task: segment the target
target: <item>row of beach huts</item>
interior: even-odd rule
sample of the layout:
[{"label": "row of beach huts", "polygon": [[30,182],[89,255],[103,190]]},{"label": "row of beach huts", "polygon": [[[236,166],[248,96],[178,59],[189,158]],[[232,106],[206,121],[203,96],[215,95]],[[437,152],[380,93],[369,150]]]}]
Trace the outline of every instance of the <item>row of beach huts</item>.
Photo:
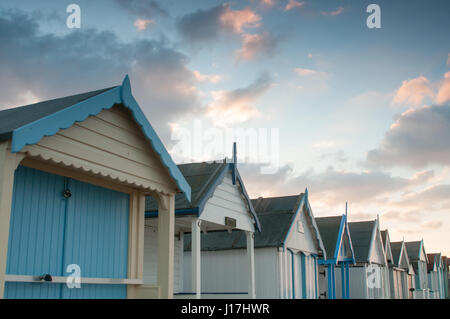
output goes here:
[{"label": "row of beach huts", "polygon": [[449,259],[439,253],[427,254],[423,240],[414,242],[391,242],[388,230],[381,230],[379,219],[348,223],[346,208],[344,214],[318,218],[314,216],[306,190],[299,195],[250,199],[238,169],[235,143],[232,158],[210,163],[193,163],[176,165],[132,95],[128,75],[121,85],[113,87],[0,111],[0,298],[187,298],[347,299],[351,298],[440,299],[448,298],[449,278]]}]

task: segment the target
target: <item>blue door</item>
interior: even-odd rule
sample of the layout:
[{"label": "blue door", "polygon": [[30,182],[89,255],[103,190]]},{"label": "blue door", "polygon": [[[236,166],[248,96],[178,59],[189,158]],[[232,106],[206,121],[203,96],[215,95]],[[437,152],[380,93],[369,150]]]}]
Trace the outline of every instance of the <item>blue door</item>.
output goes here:
[{"label": "blue door", "polygon": [[[129,195],[30,168],[19,166],[15,173],[9,240],[7,267],[7,274],[12,275],[39,276],[46,274],[53,276],[68,276],[72,274],[67,271],[67,266],[73,264],[78,265],[81,272],[81,277],[105,278],[127,278],[127,270]],[[126,298],[126,285],[96,284],[82,284],[80,288],[68,288],[67,284],[42,282],[18,282],[8,281],[5,286],[5,298]]]}]

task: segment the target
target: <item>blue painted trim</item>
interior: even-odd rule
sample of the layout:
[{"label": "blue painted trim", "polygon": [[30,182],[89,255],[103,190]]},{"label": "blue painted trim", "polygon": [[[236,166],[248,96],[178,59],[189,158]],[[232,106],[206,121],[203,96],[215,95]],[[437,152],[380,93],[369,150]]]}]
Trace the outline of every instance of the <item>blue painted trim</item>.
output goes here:
[{"label": "blue painted trim", "polygon": [[295,273],[294,262],[295,264],[294,253],[291,251],[293,250],[287,249],[290,251],[291,255],[291,277],[292,295],[292,299],[296,299],[295,290]]},{"label": "blue painted trim", "polygon": [[162,162],[167,168],[169,173],[176,183],[178,187],[184,194],[190,203],[191,197],[191,189],[181,172],[168,153],[161,141],[132,95],[130,81],[128,75],[124,79],[122,85],[114,88],[85,100],[16,129],[12,132],[12,143],[11,147],[13,153],[19,152],[24,146],[34,144],[38,142],[45,136],[51,136],[57,133],[61,129],[65,129],[70,127],[76,122],[84,121],[88,116],[97,115],[103,110],[112,108],[115,104],[123,104],[126,108],[130,109],[135,120],[140,126],[155,151],[159,156]]},{"label": "blue painted trim", "polygon": [[[224,167],[214,181],[210,186],[199,203],[198,207],[189,208],[185,209],[175,209],[175,215],[196,215],[198,218],[202,213],[207,201],[212,197],[218,185],[222,183],[225,175],[229,170],[233,171],[233,164],[229,162],[229,165],[224,165]],[[255,221],[256,228],[260,233],[261,229],[259,220],[249,197],[247,193],[242,179],[237,169],[236,171],[236,177],[241,189],[243,195],[246,201],[249,208],[251,214]],[[144,214],[146,218],[157,217],[158,215],[158,211],[148,211]]]},{"label": "blue painted trim", "polygon": [[237,160],[237,151],[236,142],[234,142],[233,145],[233,156],[232,173],[232,182],[234,186],[236,183],[236,178]]},{"label": "blue painted trim", "polygon": [[[64,262],[66,253],[66,238],[65,240],[66,234],[67,225],[68,213],[68,198],[64,198],[64,219],[62,233],[62,244],[61,261],[62,259],[60,273],[63,277],[65,274],[65,266]],[[69,180],[66,176],[64,179],[64,190],[70,189],[69,188]],[[64,285],[60,285],[59,297],[62,299],[63,297]]]},{"label": "blue painted trim", "polygon": [[302,253],[300,253],[301,259],[301,265],[302,283],[302,298],[305,299],[307,298],[306,278],[306,264],[305,260],[306,256]]},{"label": "blue painted trim", "polygon": [[[175,215],[196,215],[197,217],[199,216],[198,211],[198,207],[194,207],[194,208],[183,209],[175,210]],[[146,211],[145,214],[145,218],[159,217],[158,216],[158,211]]]},{"label": "blue painted trim", "polygon": [[333,265],[331,264],[329,264],[327,268],[328,268],[328,279],[327,277],[328,281],[328,299],[334,299],[333,296],[333,287],[332,289],[333,283],[333,273],[332,269]]},{"label": "blue painted trim", "polygon": [[215,190],[219,184],[221,184],[227,171],[229,170],[229,165],[224,165],[223,169],[210,186],[207,191],[200,200],[198,205],[199,215],[199,217],[202,213],[207,201],[213,196]]},{"label": "blue painted trim", "polygon": [[333,258],[336,260],[338,259],[338,258],[340,247],[342,243],[343,232],[345,228],[345,218],[346,217],[342,216],[337,240]]},{"label": "blue painted trim", "polygon": [[342,263],[341,266],[341,287],[342,299],[345,299],[346,291],[345,271],[344,263]]}]

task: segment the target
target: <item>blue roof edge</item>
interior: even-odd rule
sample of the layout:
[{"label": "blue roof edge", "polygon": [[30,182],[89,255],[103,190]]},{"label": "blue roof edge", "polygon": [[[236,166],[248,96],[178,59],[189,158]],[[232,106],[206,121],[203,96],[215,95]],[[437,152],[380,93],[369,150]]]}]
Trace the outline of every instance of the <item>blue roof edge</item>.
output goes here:
[{"label": "blue roof edge", "polygon": [[51,136],[55,134],[61,129],[65,129],[70,127],[76,122],[83,122],[88,116],[97,115],[103,110],[112,108],[116,104],[122,104],[131,111],[134,119],[141,127],[144,134],[150,142],[155,151],[159,156],[162,162],[167,168],[171,177],[173,178],[178,187],[184,194],[187,200],[191,202],[191,189],[178,167],[174,162],[151,125],[134,98],[131,91],[131,85],[128,75],[126,75],[121,86],[116,87],[82,101],[64,109],[18,128],[13,131],[11,149],[13,153],[19,152],[24,146],[38,143],[44,136]]}]

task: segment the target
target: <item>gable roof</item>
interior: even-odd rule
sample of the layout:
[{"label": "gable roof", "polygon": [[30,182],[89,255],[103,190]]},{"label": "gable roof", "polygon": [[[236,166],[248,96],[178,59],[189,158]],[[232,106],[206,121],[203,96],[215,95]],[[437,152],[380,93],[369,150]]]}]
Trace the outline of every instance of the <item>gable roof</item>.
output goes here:
[{"label": "gable roof", "polygon": [[[273,247],[282,247],[292,226],[297,213],[307,203],[307,195],[302,193],[298,195],[279,197],[251,199],[261,225],[261,232],[255,233],[254,244],[254,248]],[[214,250],[237,249],[246,248],[246,238],[244,232],[233,230],[231,234],[226,231],[209,232],[202,235],[201,244],[201,250]],[[190,250],[191,240],[190,234],[185,234],[185,250]],[[319,236],[318,247],[323,250],[323,245]],[[309,206],[306,211],[311,211]]]},{"label": "gable roof", "polygon": [[61,129],[69,128],[76,122],[84,121],[89,116],[99,114],[102,110],[109,109],[116,105],[122,105],[130,110],[134,119],[153,148],[175,182],[179,190],[182,191],[188,201],[191,197],[191,191],[190,187],[168,153],[161,141],[132,95],[129,77],[125,76],[122,85],[37,103],[30,105],[0,111],[0,141],[11,139],[11,151],[15,153],[20,151],[24,146],[37,143],[45,136],[51,136],[55,134]]},{"label": "gable roof", "polygon": [[[224,160],[223,162],[209,162],[181,164],[177,166],[191,188],[191,202],[187,201],[182,195],[176,193],[175,200],[175,214],[192,214],[200,216],[208,199],[211,198],[217,186],[222,182],[225,175],[228,171],[233,171],[234,163],[228,163]],[[259,231],[261,229],[260,222],[252,204],[246,192],[245,187],[237,169],[235,171],[236,177],[236,181],[239,183],[240,189],[249,209],[251,214],[255,221],[256,227]],[[147,195],[145,205],[146,217],[152,217],[157,216],[158,205],[155,199]]]},{"label": "gable roof", "polygon": [[440,261],[441,255],[440,253],[433,253],[431,254],[427,254],[428,261],[427,266],[427,270],[428,272],[433,271],[435,264],[438,268],[439,267],[438,262],[440,265]]},{"label": "gable roof", "polygon": [[399,267],[401,267],[401,262],[402,264],[401,257],[405,257],[409,269],[409,263],[410,265],[409,259],[404,241],[400,241],[402,242],[391,242],[391,248],[393,260],[392,262],[394,266]]},{"label": "gable roof", "polygon": [[385,230],[380,231],[383,244],[383,248],[384,248],[387,260],[393,262],[395,258],[393,256],[392,248],[390,240],[390,236],[388,231],[387,229]]},{"label": "gable roof", "polygon": [[354,254],[352,242],[347,223],[346,214],[341,216],[316,217],[316,220],[326,252],[327,260],[333,262],[337,262],[339,251],[340,245],[342,245],[344,239],[344,235],[347,234],[349,242],[350,250],[352,257],[354,262]]},{"label": "gable roof", "polygon": [[19,128],[43,118],[88,99],[107,91],[116,87],[107,88],[98,90],[74,95],[50,100],[39,102],[34,104],[16,107],[0,111],[0,141],[8,140],[11,138],[14,131]]},{"label": "gable roof", "polygon": [[353,222],[348,223],[349,228],[356,262],[369,262],[370,255],[370,251],[372,246],[372,241],[374,228],[376,224],[376,220],[369,221]]},{"label": "gable roof", "polygon": [[[412,261],[416,261],[420,260],[420,254],[422,249],[424,249],[423,246],[423,240],[421,241],[419,241],[405,242],[405,244],[408,256],[411,262]],[[425,259],[428,260],[427,256],[425,254]]]},{"label": "gable roof", "polygon": [[400,262],[400,256],[402,251],[403,243],[404,242],[391,242],[391,247],[393,258],[393,264],[396,266],[398,266]]},{"label": "gable roof", "polygon": [[316,220],[322,239],[328,258],[333,258],[335,254],[336,249],[340,235],[341,221],[342,223],[343,216],[332,216],[328,217],[317,217]]}]

